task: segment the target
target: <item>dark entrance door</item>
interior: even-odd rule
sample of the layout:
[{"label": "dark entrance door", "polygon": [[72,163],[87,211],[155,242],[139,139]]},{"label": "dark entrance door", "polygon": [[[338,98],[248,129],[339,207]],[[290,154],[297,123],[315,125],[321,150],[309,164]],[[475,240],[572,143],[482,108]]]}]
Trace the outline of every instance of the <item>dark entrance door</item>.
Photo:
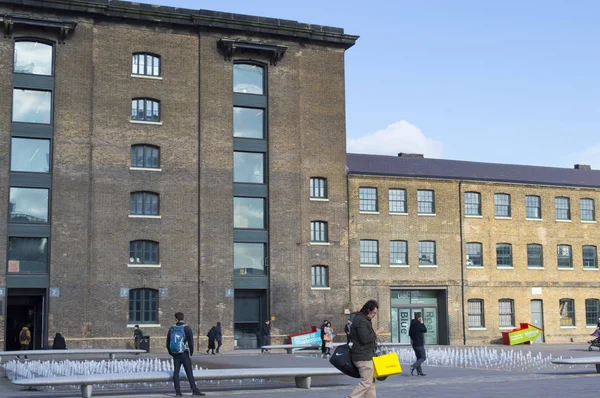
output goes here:
[{"label": "dark entrance door", "polygon": [[262,325],[267,319],[267,291],[260,289],[236,289],[234,299],[234,338],[235,348],[245,349],[250,348],[259,348],[262,344]]},{"label": "dark entrance door", "polygon": [[9,288],[7,294],[6,331],[5,350],[20,350],[19,334],[23,326],[27,326],[31,333],[31,343],[28,349],[44,349],[46,345],[44,342],[46,317],[45,319],[45,307],[46,289],[31,289]]}]

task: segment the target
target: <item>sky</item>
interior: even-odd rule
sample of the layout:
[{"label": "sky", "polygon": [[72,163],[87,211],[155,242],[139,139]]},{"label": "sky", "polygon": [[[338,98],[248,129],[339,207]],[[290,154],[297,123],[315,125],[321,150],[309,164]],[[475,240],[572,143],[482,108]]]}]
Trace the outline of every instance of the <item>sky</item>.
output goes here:
[{"label": "sky", "polygon": [[264,0],[245,1],[221,0],[142,0],[146,3],[256,15],[345,28],[345,33],[361,36],[345,54],[347,152],[395,155],[399,152],[423,153],[426,157],[499,163],[524,164],[572,168],[575,163],[589,164],[600,170],[600,54],[598,50],[600,1],[580,0],[574,2],[547,0],[514,0],[492,1],[470,0],[396,0],[367,2],[352,0],[306,0],[300,1]]}]

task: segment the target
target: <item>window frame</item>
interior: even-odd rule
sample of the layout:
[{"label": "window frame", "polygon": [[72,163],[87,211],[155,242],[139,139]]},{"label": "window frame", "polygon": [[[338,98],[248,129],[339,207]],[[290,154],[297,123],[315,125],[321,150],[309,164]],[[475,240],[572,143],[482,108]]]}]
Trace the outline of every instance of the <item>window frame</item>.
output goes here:
[{"label": "window frame", "polygon": [[[267,75],[268,77],[268,72],[267,65],[262,63],[253,61],[245,60],[240,60],[234,62],[232,70],[232,91],[234,94],[249,95],[262,96],[266,96],[268,92],[267,82],[268,82]],[[247,65],[259,67],[262,69],[262,93],[254,93],[238,91],[235,91],[235,73],[237,65]]]},{"label": "window frame", "polygon": [[[597,327],[599,322],[600,312],[600,300],[596,298],[589,298],[585,300],[586,324],[587,327]],[[595,308],[591,308],[592,304],[593,303]]]},{"label": "window frame", "polygon": [[[555,198],[555,219],[559,221],[570,221],[571,219],[570,202],[570,197],[558,196],[556,197]],[[561,202],[566,202],[566,208],[562,207]],[[563,218],[562,215],[563,212],[566,212],[566,218]],[[561,217],[558,217],[560,213]]]},{"label": "window frame", "polygon": [[[359,243],[359,253],[360,259],[359,263],[362,265],[379,265],[379,253],[378,240],[368,239],[361,239]],[[363,250],[363,242],[366,249],[372,249],[373,247],[367,247],[367,245],[374,245],[375,250]],[[366,259],[368,261],[362,261]],[[374,258],[374,261],[371,260]]]},{"label": "window frame", "polygon": [[[142,111],[144,115],[142,119],[134,117],[133,113],[131,113],[131,121],[135,122],[152,123],[162,123],[162,110],[161,101],[157,99],[149,97],[137,97],[131,99],[131,111],[133,110],[133,105],[135,101],[136,105],[136,117],[140,114],[139,101],[143,101],[143,107]],[[158,113],[157,120],[154,120],[154,115],[150,118],[147,117],[147,107],[149,101],[153,104],[152,109],[154,109],[154,104],[156,104],[158,109]]]},{"label": "window frame", "polygon": [[[406,189],[400,188],[388,188],[388,199],[389,213],[394,214],[407,214],[407,194]],[[398,199],[395,197],[402,197],[402,199]]]},{"label": "window frame", "polygon": [[[544,269],[543,254],[543,247],[541,244],[533,243],[529,243],[531,244],[527,244],[527,264],[528,268],[540,269]],[[535,258],[534,257],[530,252],[530,247],[531,249],[535,248],[539,248],[540,251],[539,256],[539,260],[540,266],[534,265],[533,266],[531,260]]]},{"label": "window frame", "polygon": [[[157,78],[162,77],[162,59],[160,55],[154,53],[144,52],[136,52],[132,54],[132,69],[131,74],[136,77],[140,76]],[[145,73],[139,73],[140,64],[138,60],[137,68],[139,70],[136,72],[134,71],[135,65],[135,56],[144,56],[144,64],[143,68]],[[151,67],[153,73],[154,69],[154,60],[158,60],[158,74],[150,73],[146,73],[149,67],[147,62],[149,57],[151,57],[153,62]]]},{"label": "window frame", "polygon": [[[391,240],[390,243],[390,266],[404,266],[408,265],[408,242],[405,240]],[[399,244],[398,249],[400,250],[394,250],[397,248],[394,248],[395,244]],[[404,250],[401,250],[403,245]],[[396,259],[401,261],[395,261]]]},{"label": "window frame", "polygon": [[[526,195],[525,199],[526,215],[526,219],[533,219],[537,220],[542,219],[542,214],[541,197],[537,195]],[[535,209],[537,214],[537,217],[532,217],[529,212],[531,209]],[[535,199],[537,202],[537,206],[532,206],[530,201],[528,204],[528,199]]]},{"label": "window frame", "polygon": [[[160,194],[155,192],[149,191],[135,191],[130,193],[130,215],[135,216],[160,216]],[[138,197],[140,196],[142,197],[141,204],[141,212],[139,212],[138,206],[140,205]],[[156,213],[152,212],[154,211],[153,207],[154,207],[153,201],[154,197],[156,200]],[[147,209],[148,205],[151,209],[151,212],[147,213]]]},{"label": "window frame", "polygon": [[[373,213],[378,212],[378,189],[375,187],[359,187],[359,212],[369,212]],[[374,198],[370,197],[374,192]],[[371,207],[374,205],[374,208]]]},{"label": "window frame", "polygon": [[311,238],[310,243],[329,243],[328,234],[328,221],[316,220],[311,222]]},{"label": "window frame", "polygon": [[[140,239],[138,240],[133,240],[129,242],[129,264],[136,266],[156,266],[160,265],[160,247],[159,242],[151,240]],[[149,256],[152,257],[154,248],[156,252],[156,262],[152,262],[152,259],[150,262],[146,262],[144,258],[147,252],[149,252]],[[132,251],[132,245],[136,245],[140,241],[142,244],[140,253],[136,252],[137,248],[134,246]],[[135,259],[139,259],[143,259],[139,262],[136,262]],[[132,253],[137,255],[132,257]],[[134,262],[130,261],[134,258]],[[138,253],[140,256],[138,257]]]},{"label": "window frame", "polygon": [[[24,75],[33,76],[54,77],[55,73],[56,50],[55,46],[55,42],[48,40],[40,38],[32,37],[19,37],[14,40],[13,49],[12,73]],[[49,75],[42,74],[38,74],[19,72],[15,71],[15,60],[16,58],[14,54],[16,50],[16,44],[21,42],[38,43],[45,45],[50,46],[52,50],[51,71]]]},{"label": "window frame", "polygon": [[[563,244],[558,244],[557,247],[557,268],[560,269],[573,269],[573,254],[572,247],[571,245]],[[568,248],[569,253],[568,257],[561,255],[561,248]],[[565,259],[568,259],[568,266],[565,266]],[[561,265],[561,264],[561,259],[563,263],[563,265]]]},{"label": "window frame", "polygon": [[511,205],[511,195],[506,193],[494,193],[494,213],[495,217],[500,218],[512,218]]},{"label": "window frame", "polygon": [[[465,216],[481,216],[482,214],[481,197],[481,193],[476,191],[468,191],[464,193],[464,200],[465,206],[464,210],[465,212]],[[476,197],[476,201],[470,200]],[[475,212],[472,211],[475,206]]]},{"label": "window frame", "polygon": [[[575,304],[574,299],[568,298],[560,298],[559,301],[559,327],[576,327],[575,308]],[[569,323],[563,321],[565,320],[570,320],[572,321]]]},{"label": "window frame", "polygon": [[[158,324],[159,320],[158,318],[159,312],[159,296],[158,289],[144,288],[129,289],[129,300],[128,323],[131,324],[138,324],[143,325]],[[132,316],[136,312],[140,312],[140,317]],[[136,303],[139,303],[140,308],[136,310]],[[139,298],[133,297],[139,292]],[[146,319],[146,314],[150,315],[149,319]],[[143,297],[147,295],[149,297]]]},{"label": "window frame", "polygon": [[[483,268],[484,266],[483,255],[483,247],[482,243],[478,242],[467,242],[465,248],[466,261],[466,265],[467,267],[478,268]],[[475,259],[478,255],[479,257],[479,265],[473,264],[474,263],[469,264],[470,258],[469,256],[475,256]],[[479,248],[479,253],[470,253],[470,247],[472,248],[477,247]]]},{"label": "window frame", "polygon": [[485,328],[485,307],[483,299],[469,299],[467,302],[467,325],[468,329],[478,329]]},{"label": "window frame", "polygon": [[[418,241],[418,255],[419,263],[418,261],[419,266],[433,266],[437,265],[436,241],[428,240]],[[432,258],[431,263],[426,263],[426,256],[431,254]],[[430,243],[433,251],[423,251]]]},{"label": "window frame", "polygon": [[[311,288],[330,288],[329,273],[329,267],[325,265],[312,265],[311,268]],[[316,272],[320,270],[320,273]]]},{"label": "window frame", "polygon": [[[580,217],[581,221],[593,222],[596,221],[595,216],[595,203],[594,199],[590,198],[580,198]],[[588,207],[584,208],[584,203],[591,203],[591,208]],[[591,212],[591,217],[589,218],[584,218],[584,214],[590,214]]]},{"label": "window frame", "polygon": [[[132,144],[130,151],[130,167],[136,168],[153,169],[161,169],[161,151],[160,147],[155,145],[149,144]],[[134,151],[138,152],[141,147],[142,153],[142,164],[141,166],[134,164],[133,160],[135,155],[137,161],[137,153],[134,154]],[[155,158],[157,163],[157,167],[147,164],[146,163],[147,157],[147,152],[150,152],[150,160]],[[151,153],[156,150],[156,157]]]},{"label": "window frame", "polygon": [[309,187],[310,199],[324,200],[328,198],[327,185],[327,177],[310,177],[309,183]]},{"label": "window frame", "polygon": [[[421,189],[417,191],[417,213],[420,215],[426,214],[435,215],[436,208],[435,207],[435,191],[430,189]],[[430,198],[422,197],[423,194],[431,194]]]},{"label": "window frame", "polygon": [[[583,269],[598,269],[598,265],[597,248],[595,245],[583,245],[582,248],[582,253]],[[587,250],[593,249],[593,258],[591,259],[593,262],[593,266],[586,266],[586,249],[589,249]],[[589,262],[590,258],[589,253],[588,254],[587,259]]]},{"label": "window frame", "polygon": [[[498,322],[499,328],[515,328],[515,307],[513,299],[506,298],[498,299],[498,316],[499,314]],[[510,317],[510,324],[506,324],[505,321]]]},{"label": "window frame", "polygon": [[[512,244],[508,243],[497,243],[496,246],[496,267],[499,268],[513,268],[514,266],[513,259],[513,255]],[[500,256],[499,250],[504,248],[508,248],[509,250],[509,254],[507,255],[503,253],[502,252],[502,256]],[[500,258],[504,259],[508,258],[509,261],[509,265],[505,264],[500,264]]]}]

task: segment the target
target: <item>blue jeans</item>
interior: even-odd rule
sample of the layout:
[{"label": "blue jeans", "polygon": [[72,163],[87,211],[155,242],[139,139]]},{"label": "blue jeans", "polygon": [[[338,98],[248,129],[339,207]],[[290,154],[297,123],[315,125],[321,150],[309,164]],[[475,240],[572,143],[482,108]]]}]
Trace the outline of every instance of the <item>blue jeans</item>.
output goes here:
[{"label": "blue jeans", "polygon": [[173,354],[174,370],[173,379],[175,391],[178,392],[180,391],[180,378],[179,374],[182,364],[191,388],[193,392],[198,391],[193,374],[190,355],[188,351],[183,352],[185,353],[179,354]]}]

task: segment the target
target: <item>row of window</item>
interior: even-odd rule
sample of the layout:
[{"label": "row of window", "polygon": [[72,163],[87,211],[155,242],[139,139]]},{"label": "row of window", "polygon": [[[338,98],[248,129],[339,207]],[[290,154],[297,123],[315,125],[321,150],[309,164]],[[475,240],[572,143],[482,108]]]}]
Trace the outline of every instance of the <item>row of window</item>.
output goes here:
[{"label": "row of window", "polygon": [[[470,299],[468,302],[468,328],[485,328],[485,317],[484,300],[480,299]],[[498,301],[498,326],[501,328],[508,328],[515,327],[515,309],[514,300],[510,299],[502,299]],[[560,326],[576,326],[575,317],[575,303],[573,299],[567,298],[559,299],[559,306]],[[586,326],[597,326],[600,310],[600,300],[596,299],[585,299]]]},{"label": "row of window", "polygon": [[[360,240],[360,265],[379,265],[379,242],[376,240]],[[419,265],[436,265],[436,241],[418,241],[418,253]],[[390,265],[408,265],[408,250],[406,241],[390,241]]]}]

